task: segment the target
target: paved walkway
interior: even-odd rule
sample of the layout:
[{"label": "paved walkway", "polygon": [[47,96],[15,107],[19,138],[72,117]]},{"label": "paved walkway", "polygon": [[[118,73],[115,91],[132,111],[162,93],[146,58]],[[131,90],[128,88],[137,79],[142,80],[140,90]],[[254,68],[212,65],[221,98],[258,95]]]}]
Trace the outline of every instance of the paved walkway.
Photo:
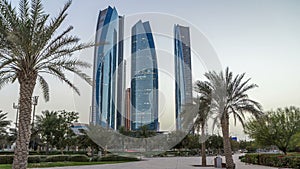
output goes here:
[{"label": "paved walkway", "polygon": [[[84,166],[68,167],[64,167],[54,168],[57,169],[197,169],[195,168],[204,169],[213,169],[213,167],[195,167],[192,165],[199,165],[201,161],[201,157],[170,157],[168,158],[154,158],[144,159],[144,161],[115,164],[102,165]],[[274,169],[276,168],[262,166],[254,165],[247,165],[243,163],[238,160],[238,155],[234,155],[234,160],[238,169]],[[207,163],[212,165],[213,163],[213,157],[208,157],[207,159]]]}]

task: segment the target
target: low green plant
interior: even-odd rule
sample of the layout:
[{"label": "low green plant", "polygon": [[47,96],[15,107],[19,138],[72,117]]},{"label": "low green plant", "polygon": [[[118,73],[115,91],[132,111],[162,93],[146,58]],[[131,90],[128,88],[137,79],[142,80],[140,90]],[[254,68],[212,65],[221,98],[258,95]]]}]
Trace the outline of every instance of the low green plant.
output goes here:
[{"label": "low green plant", "polygon": [[68,161],[77,162],[88,162],[91,160],[85,155],[73,155],[75,156],[70,156],[68,160]]},{"label": "low green plant", "polygon": [[69,159],[69,155],[51,155],[53,156],[48,156],[45,161],[48,162],[62,162],[70,160]]},{"label": "low green plant", "polygon": [[274,167],[285,167],[289,168],[300,169],[300,155],[296,154],[295,155],[291,154],[286,155],[278,154],[246,154],[245,156],[241,158],[241,161],[248,163],[262,165]]}]

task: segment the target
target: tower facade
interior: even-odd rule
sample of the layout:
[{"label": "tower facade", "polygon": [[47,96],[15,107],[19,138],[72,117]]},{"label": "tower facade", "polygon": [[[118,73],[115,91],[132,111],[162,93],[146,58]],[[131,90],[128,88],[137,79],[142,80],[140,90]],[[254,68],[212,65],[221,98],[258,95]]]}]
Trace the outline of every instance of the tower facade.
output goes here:
[{"label": "tower facade", "polygon": [[176,129],[181,131],[182,127],[182,119],[181,114],[183,110],[185,105],[186,105],[192,104],[192,82],[191,59],[190,38],[190,34],[189,27],[180,26],[178,24],[174,26],[174,52],[175,82],[175,105]]},{"label": "tower facade", "polygon": [[131,90],[130,94],[131,104],[130,112],[131,110],[131,130],[139,130],[142,126],[146,125],[150,131],[151,130],[158,131],[158,81],[157,58],[155,48],[154,41],[151,29],[149,22],[143,22],[140,20],[132,27],[131,48]]},{"label": "tower facade", "polygon": [[116,8],[114,8],[110,7],[100,11],[97,24],[96,31],[96,36],[95,40],[96,44],[94,52],[94,70],[93,74],[94,82],[93,86],[92,103],[92,110],[91,123],[95,125],[100,125],[103,127],[109,128],[116,129],[118,125],[118,113],[122,113],[121,103],[118,102],[123,99],[119,98],[125,95],[121,93],[125,90],[119,89],[125,86],[121,84],[123,84],[122,66],[121,66],[123,59],[123,41],[124,17],[118,15]]}]

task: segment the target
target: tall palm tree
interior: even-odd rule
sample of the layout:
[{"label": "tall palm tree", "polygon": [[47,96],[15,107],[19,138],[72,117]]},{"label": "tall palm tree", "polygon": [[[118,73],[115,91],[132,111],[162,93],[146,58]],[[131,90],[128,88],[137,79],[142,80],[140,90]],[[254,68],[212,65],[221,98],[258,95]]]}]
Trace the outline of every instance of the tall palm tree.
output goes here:
[{"label": "tall palm tree", "polygon": [[248,112],[258,118],[262,113],[262,109],[261,105],[257,102],[250,99],[247,93],[248,91],[257,87],[257,84],[249,84],[251,79],[243,80],[245,73],[233,77],[233,73],[228,70],[230,69],[226,67],[225,74],[222,72],[218,73],[214,71],[212,72],[205,73],[205,77],[209,80],[201,83],[198,91],[197,92],[206,96],[207,92],[203,85],[208,85],[211,91],[211,97],[210,112],[216,115],[215,120],[215,124],[220,123],[222,128],[224,149],[226,161],[226,168],[231,169],[236,168],[232,157],[232,153],[230,141],[229,130],[229,119],[231,114],[234,118],[235,124],[238,119],[244,127],[245,113]]},{"label": "tall palm tree", "polygon": [[210,115],[211,95],[211,89],[208,84],[205,83],[207,82],[197,81],[195,84],[194,89],[196,92],[201,93],[200,97],[195,99],[197,106],[198,104],[199,109],[197,113],[196,118],[194,124],[195,129],[199,132],[201,129],[201,146],[202,166],[206,166],[207,165],[206,160],[206,143],[205,145],[206,138],[205,133],[206,125],[208,121]]},{"label": "tall palm tree", "polygon": [[78,37],[70,35],[70,31],[74,28],[70,26],[60,33],[57,32],[67,16],[66,10],[71,6],[71,1],[67,2],[59,13],[58,16],[50,19],[50,15],[45,13],[42,5],[41,0],[20,0],[18,11],[6,0],[0,0],[0,88],[6,84],[15,82],[17,80],[19,83],[19,126],[13,165],[13,169],[26,169],[28,154],[28,146],[30,138],[31,128],[30,124],[32,107],[32,96],[37,82],[39,83],[46,101],[49,101],[49,88],[48,84],[44,78],[45,73],[51,75],[57,78],[72,88],[75,92],[79,94],[78,88],[69,80],[65,74],[66,71],[74,73],[91,84],[91,79],[80,69],[91,67],[88,63],[84,62],[72,57],[74,52],[81,50],[90,46],[90,44],[83,44]]}]

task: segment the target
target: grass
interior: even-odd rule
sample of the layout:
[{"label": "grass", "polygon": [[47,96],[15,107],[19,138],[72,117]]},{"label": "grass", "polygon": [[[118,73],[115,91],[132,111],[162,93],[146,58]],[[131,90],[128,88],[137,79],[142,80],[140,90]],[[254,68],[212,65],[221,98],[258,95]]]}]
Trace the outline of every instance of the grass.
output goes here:
[{"label": "grass", "polygon": [[[48,162],[36,163],[32,163],[28,164],[28,168],[39,168],[56,167],[73,166],[91,165],[98,165],[107,164],[111,164],[124,163],[129,161],[104,161],[102,162]],[[10,164],[0,164],[0,169],[11,169],[12,167],[12,165]]]}]

